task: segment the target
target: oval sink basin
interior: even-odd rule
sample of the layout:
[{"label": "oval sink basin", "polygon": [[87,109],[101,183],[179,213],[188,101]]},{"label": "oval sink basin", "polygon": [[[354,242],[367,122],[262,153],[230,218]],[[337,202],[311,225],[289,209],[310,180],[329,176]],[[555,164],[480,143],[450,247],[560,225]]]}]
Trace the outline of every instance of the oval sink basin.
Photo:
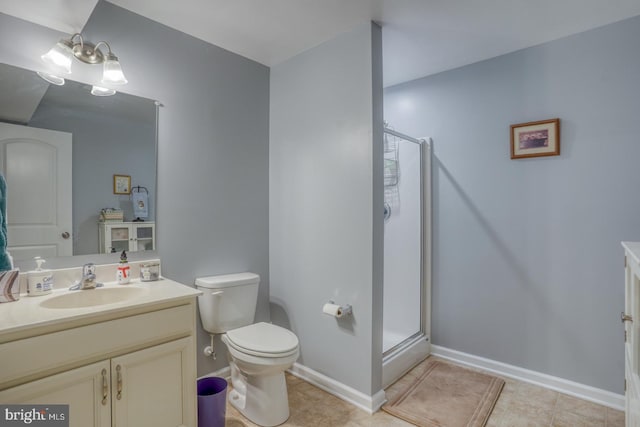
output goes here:
[{"label": "oval sink basin", "polygon": [[66,309],[89,307],[121,302],[135,298],[147,292],[145,289],[130,287],[120,287],[116,288],[110,287],[108,288],[100,288],[85,290],[70,291],[66,293],[46,299],[40,305],[45,308]]}]

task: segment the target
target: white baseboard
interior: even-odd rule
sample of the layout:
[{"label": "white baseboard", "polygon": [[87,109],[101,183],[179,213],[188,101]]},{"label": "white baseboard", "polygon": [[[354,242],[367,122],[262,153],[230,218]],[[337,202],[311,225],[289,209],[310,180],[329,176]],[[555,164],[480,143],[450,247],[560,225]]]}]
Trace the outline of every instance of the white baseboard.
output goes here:
[{"label": "white baseboard", "polygon": [[[300,364],[296,363],[287,371],[295,376],[316,386],[331,394],[356,406],[371,414],[377,411],[386,401],[386,396],[383,389],[372,396],[369,396]],[[231,374],[230,366],[228,366],[198,378],[199,379],[212,376],[225,378],[226,380],[230,380]]]},{"label": "white baseboard", "polygon": [[568,380],[500,362],[458,351],[435,345],[431,345],[431,355],[436,356],[459,364],[482,369],[506,377],[529,383],[543,387],[618,410],[624,410],[625,403],[623,395],[618,394]]},{"label": "white baseboard", "polygon": [[354,405],[370,414],[376,412],[386,401],[386,396],[384,390],[380,390],[372,396],[367,395],[344,384],[337,381],[299,363],[295,363],[288,371],[293,375],[316,386],[329,393],[341,399]]}]

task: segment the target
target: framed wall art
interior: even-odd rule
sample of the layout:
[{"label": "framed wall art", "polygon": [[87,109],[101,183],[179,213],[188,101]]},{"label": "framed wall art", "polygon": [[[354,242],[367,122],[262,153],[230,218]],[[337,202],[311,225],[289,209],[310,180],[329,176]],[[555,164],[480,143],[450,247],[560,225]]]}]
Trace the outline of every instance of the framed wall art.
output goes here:
[{"label": "framed wall art", "polygon": [[131,193],[131,176],[125,175],[113,175],[113,190],[114,194],[120,194],[127,195]]},{"label": "framed wall art", "polygon": [[511,143],[511,159],[516,159],[549,156],[555,156],[560,154],[560,118],[554,118],[554,119],[532,122],[511,125],[511,135],[510,139]]}]

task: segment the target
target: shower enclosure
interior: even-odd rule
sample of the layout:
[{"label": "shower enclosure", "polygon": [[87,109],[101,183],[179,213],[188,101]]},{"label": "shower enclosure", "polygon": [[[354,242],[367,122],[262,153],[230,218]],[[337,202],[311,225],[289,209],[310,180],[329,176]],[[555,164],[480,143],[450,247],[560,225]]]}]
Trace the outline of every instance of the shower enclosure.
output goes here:
[{"label": "shower enclosure", "polygon": [[422,360],[429,354],[430,330],[430,257],[431,243],[430,215],[431,209],[430,178],[431,150],[429,141],[408,136],[386,127],[384,133],[384,202],[385,217],[384,240],[384,288],[383,311],[383,387],[388,386]]}]

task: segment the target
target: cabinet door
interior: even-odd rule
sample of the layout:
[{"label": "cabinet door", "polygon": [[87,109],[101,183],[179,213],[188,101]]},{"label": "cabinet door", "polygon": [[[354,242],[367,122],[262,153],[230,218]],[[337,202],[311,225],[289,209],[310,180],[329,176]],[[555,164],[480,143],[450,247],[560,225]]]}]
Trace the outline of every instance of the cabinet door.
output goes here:
[{"label": "cabinet door", "polygon": [[196,391],[195,364],[192,337],[178,340],[111,359],[112,391],[112,417],[117,427],[132,427],[149,426],[160,427],[195,426],[197,409],[196,404]]},{"label": "cabinet door", "polygon": [[131,227],[128,225],[107,225],[106,228],[107,242],[110,242],[110,252],[114,252],[118,253],[124,250],[128,252],[132,250],[133,237]]},{"label": "cabinet door", "polygon": [[69,427],[107,427],[111,425],[111,403],[109,385],[109,361],[103,361],[17,386],[0,392],[0,401],[4,404],[69,404]]},{"label": "cabinet door", "polygon": [[627,388],[625,398],[625,413],[626,427],[640,427],[640,396],[637,389],[637,380],[632,379],[633,374],[627,375]]},{"label": "cabinet door", "polygon": [[154,224],[145,224],[143,223],[134,225],[134,236],[136,244],[134,250],[138,251],[155,250],[155,229]]},{"label": "cabinet door", "polygon": [[632,373],[636,375],[640,374],[640,266],[636,263],[627,257],[625,296],[625,314],[630,315],[632,320],[624,322],[625,326],[626,342],[625,348],[630,360],[631,368]]}]

